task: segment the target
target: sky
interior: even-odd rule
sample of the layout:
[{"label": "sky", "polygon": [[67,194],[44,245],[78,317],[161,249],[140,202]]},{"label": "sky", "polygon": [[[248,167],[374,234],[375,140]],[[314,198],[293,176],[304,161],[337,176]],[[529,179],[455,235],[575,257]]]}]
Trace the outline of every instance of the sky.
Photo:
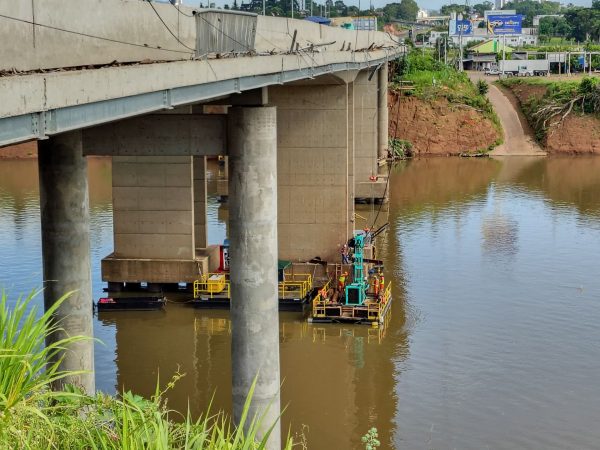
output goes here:
[{"label": "sky", "polygon": [[[464,3],[464,0],[417,0],[417,2],[422,9],[431,9],[438,10],[442,5],[452,3]],[[372,1],[375,8],[382,7],[389,3],[396,2],[400,2],[400,0],[343,0],[348,5],[354,5],[358,6],[360,1],[361,8],[368,7],[370,1]],[[591,6],[591,0],[564,0],[560,2],[564,4],[572,3],[581,6]],[[200,1],[183,0],[183,3],[189,6],[196,7],[199,5]],[[217,6],[222,6],[226,3],[232,3],[233,0],[210,0],[215,2]],[[482,2],[484,0],[470,0],[470,4],[474,4]],[[203,3],[207,3],[208,0],[204,0]],[[318,2],[325,0],[314,0]],[[240,3],[242,0],[238,0]]]},{"label": "sky", "polygon": [[[417,2],[422,9],[439,9],[442,5],[452,3],[457,3],[462,4],[465,2],[460,0],[456,1],[437,0],[421,1],[417,0]],[[564,4],[573,3],[574,5],[585,6],[591,6],[591,0],[570,0],[564,1],[564,0],[560,2]],[[375,1],[375,7],[383,6],[390,2],[382,0],[378,0],[380,1]],[[484,2],[482,0],[469,0],[471,5]]]}]

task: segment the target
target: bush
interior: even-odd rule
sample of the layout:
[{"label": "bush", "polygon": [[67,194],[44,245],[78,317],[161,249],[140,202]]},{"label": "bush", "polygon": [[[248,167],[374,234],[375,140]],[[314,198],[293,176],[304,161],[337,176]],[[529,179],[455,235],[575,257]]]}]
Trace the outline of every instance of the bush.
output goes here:
[{"label": "bush", "polygon": [[479,81],[478,79],[476,86],[478,91],[481,96],[485,96],[488,93],[489,87],[486,81],[480,79]]},{"label": "bush", "polygon": [[413,147],[412,143],[406,140],[394,138],[389,139],[389,147],[393,158],[398,158],[403,159],[414,156],[412,151]]}]

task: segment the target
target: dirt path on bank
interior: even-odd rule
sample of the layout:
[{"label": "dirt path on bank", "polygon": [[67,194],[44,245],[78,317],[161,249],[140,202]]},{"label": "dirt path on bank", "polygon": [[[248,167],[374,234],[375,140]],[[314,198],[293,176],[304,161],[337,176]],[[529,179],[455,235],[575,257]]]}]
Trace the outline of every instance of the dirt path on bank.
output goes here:
[{"label": "dirt path on bank", "polygon": [[494,108],[500,120],[504,133],[504,143],[490,152],[490,155],[504,156],[513,155],[542,156],[547,155],[535,140],[534,135],[525,118],[520,110],[515,97],[509,92],[503,90],[490,83],[496,79],[494,78],[487,80],[482,72],[470,72],[469,76],[474,83],[483,78],[489,85],[488,97]]}]

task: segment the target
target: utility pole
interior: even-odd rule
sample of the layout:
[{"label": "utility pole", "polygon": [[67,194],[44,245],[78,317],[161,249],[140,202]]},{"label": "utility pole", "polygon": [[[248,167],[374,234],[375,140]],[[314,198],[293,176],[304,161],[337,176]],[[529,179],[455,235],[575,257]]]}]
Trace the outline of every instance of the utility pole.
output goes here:
[{"label": "utility pole", "polygon": [[266,0],[263,0],[263,16],[267,15],[266,14]]},{"label": "utility pole", "polygon": [[291,17],[293,20],[294,16],[294,1],[296,0],[291,0]]},{"label": "utility pole", "polygon": [[458,14],[457,18],[457,22],[459,27],[459,71],[462,72],[463,70],[463,49],[462,38],[463,26],[462,24],[463,16],[462,14]]},{"label": "utility pole", "polygon": [[502,56],[503,54],[502,60],[503,58],[502,65],[502,74],[504,78],[505,72],[505,68],[506,54],[505,50],[506,46],[506,35],[503,35],[503,41]]},{"label": "utility pole", "polygon": [[448,40],[448,36],[444,38],[444,62],[446,66],[448,62],[447,59],[447,58]]}]

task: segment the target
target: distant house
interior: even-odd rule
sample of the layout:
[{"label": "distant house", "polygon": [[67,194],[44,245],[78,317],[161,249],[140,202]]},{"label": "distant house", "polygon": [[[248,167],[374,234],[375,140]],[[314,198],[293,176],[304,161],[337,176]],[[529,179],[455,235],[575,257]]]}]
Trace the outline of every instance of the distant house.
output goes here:
[{"label": "distant house", "polygon": [[505,51],[506,54],[511,54],[514,50],[513,48],[503,44],[502,39],[490,39],[475,45],[467,50],[467,56],[464,60],[464,66],[466,70],[483,70],[497,65],[496,55]]}]

